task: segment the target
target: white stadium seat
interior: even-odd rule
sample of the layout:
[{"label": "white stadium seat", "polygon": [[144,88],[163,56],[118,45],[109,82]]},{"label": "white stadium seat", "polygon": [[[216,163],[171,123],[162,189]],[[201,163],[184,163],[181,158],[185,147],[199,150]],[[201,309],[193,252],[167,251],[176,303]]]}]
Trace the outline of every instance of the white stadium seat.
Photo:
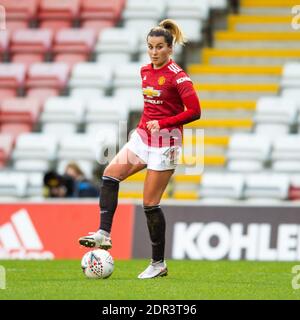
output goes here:
[{"label": "white stadium seat", "polygon": [[115,71],[115,77],[114,82],[113,84],[115,88],[128,88],[126,87],[140,88],[141,84],[141,78],[140,73],[141,65],[138,63],[132,63],[128,64],[120,65]]},{"label": "white stadium seat", "polygon": [[219,173],[204,173],[202,179],[200,187],[200,198],[221,198],[240,199],[242,196],[244,184],[244,179],[243,175],[239,174]]},{"label": "white stadium seat", "polygon": [[166,6],[166,2],[163,0],[128,0],[126,4],[125,8],[123,12],[123,18],[125,21],[129,19],[155,19],[159,20],[163,18],[165,15]]},{"label": "white stadium seat", "polygon": [[285,200],[288,196],[289,182],[289,177],[283,174],[267,173],[261,173],[257,174],[250,174],[245,177],[245,183],[244,198],[268,198],[281,200]]},{"label": "white stadium seat", "polygon": [[44,123],[42,126],[42,133],[45,134],[50,135],[54,135],[60,137],[64,135],[73,134],[77,132],[77,124],[73,123],[64,123],[62,122],[58,123],[53,122],[49,123]]},{"label": "white stadium seat", "polygon": [[112,65],[112,66],[121,65],[125,64],[130,63],[131,59],[131,55],[127,53],[120,53],[114,52],[110,52],[108,53],[101,53],[97,55],[96,60],[98,63]]},{"label": "white stadium seat", "polygon": [[298,110],[297,103],[293,99],[278,97],[263,97],[258,99],[254,116],[254,120],[256,124],[255,131],[257,133],[262,133],[266,132],[272,135],[280,135],[288,133],[290,129],[296,122]]},{"label": "white stadium seat", "polygon": [[103,64],[91,62],[86,62],[82,63],[78,63],[73,67],[71,76],[68,84],[70,88],[94,88],[106,90],[111,86],[112,76],[112,71],[111,67]]},{"label": "white stadium seat", "polygon": [[194,19],[207,20],[209,16],[209,0],[175,0],[177,1],[172,0],[168,0],[167,3],[167,14],[166,14],[168,18],[177,19],[183,18],[188,19]]},{"label": "white stadium seat", "polygon": [[103,97],[105,95],[105,91],[104,89],[92,88],[82,88],[78,87],[80,88],[74,88],[70,90],[70,97],[73,97],[77,99],[82,99],[80,100],[86,101]]},{"label": "white stadium seat", "polygon": [[5,196],[10,197],[24,197],[26,194],[27,182],[27,178],[26,174],[22,173],[12,172],[0,172],[0,195],[1,197]]},{"label": "white stadium seat", "polygon": [[44,109],[41,115],[40,122],[45,123],[53,122],[60,123],[58,122],[67,123],[80,124],[83,120],[84,115],[85,111],[85,103],[80,99],[69,97],[52,97],[47,100],[45,104]]},{"label": "white stadium seat", "polygon": [[53,160],[56,158],[57,144],[57,138],[40,133],[26,133],[18,136],[15,148],[13,152],[13,159],[16,160],[30,159]]},{"label": "white stadium seat", "polygon": [[136,53],[139,39],[138,37],[138,33],[131,29],[112,27],[114,28],[107,28],[102,31],[99,35],[95,50],[98,53],[110,52],[119,53],[128,53],[132,54]]},{"label": "white stadium seat", "polygon": [[296,135],[288,135],[277,138],[273,145],[272,160],[272,168],[274,171],[287,172],[300,172],[300,135],[294,134]]},{"label": "white stadium seat", "polygon": [[269,158],[271,150],[271,141],[269,137],[261,135],[247,134],[233,134],[231,137],[228,148],[227,156],[228,160],[228,169],[231,171],[255,171],[262,170],[265,163]]},{"label": "white stadium seat", "polygon": [[300,63],[298,62],[289,62],[285,64],[283,68],[281,82],[281,88],[296,88],[296,89],[300,87]]}]

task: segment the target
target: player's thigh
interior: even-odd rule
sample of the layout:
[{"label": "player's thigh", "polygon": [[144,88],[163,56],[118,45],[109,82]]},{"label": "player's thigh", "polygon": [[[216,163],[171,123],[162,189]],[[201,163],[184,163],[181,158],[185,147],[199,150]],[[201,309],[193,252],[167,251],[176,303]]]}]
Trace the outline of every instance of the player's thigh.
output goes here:
[{"label": "player's thigh", "polygon": [[144,184],[143,204],[146,206],[156,205],[159,204],[162,196],[174,171],[173,169],[169,170],[161,171],[157,171],[148,169],[147,172]]},{"label": "player's thigh", "polygon": [[109,164],[105,169],[103,175],[113,177],[118,179],[121,181],[125,179],[135,173],[145,168],[146,164],[135,154],[130,150],[128,148],[124,147],[119,152],[112,160]]}]

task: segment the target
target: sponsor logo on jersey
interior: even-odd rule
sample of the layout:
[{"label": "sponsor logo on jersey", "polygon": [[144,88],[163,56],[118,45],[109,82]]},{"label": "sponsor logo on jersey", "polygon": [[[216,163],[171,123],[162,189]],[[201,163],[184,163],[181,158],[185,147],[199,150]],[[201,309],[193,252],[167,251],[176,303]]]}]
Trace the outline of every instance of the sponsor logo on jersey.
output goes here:
[{"label": "sponsor logo on jersey", "polygon": [[157,90],[152,87],[145,87],[147,88],[143,88],[143,95],[147,96],[148,97],[159,97],[161,94],[161,90]]},{"label": "sponsor logo on jersey", "polygon": [[163,85],[165,83],[166,79],[164,76],[160,76],[162,77],[159,77],[158,82],[159,85]]},{"label": "sponsor logo on jersey", "polygon": [[182,82],[188,81],[192,82],[192,81],[189,77],[185,76],[185,77],[180,78],[176,80],[177,84],[184,83]]},{"label": "sponsor logo on jersey", "polygon": [[144,101],[152,104],[159,105],[163,104],[163,101],[161,100],[145,99],[144,100]]}]

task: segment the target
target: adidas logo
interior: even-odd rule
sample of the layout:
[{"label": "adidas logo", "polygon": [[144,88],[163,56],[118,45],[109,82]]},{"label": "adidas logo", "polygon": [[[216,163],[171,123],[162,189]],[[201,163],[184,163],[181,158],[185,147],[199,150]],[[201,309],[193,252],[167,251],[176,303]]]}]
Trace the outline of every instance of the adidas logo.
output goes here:
[{"label": "adidas logo", "polygon": [[0,259],[42,259],[40,260],[49,259],[54,259],[54,254],[49,251],[44,251],[43,245],[39,236],[36,230],[28,213],[26,209],[22,209],[14,213],[11,217],[11,222],[6,223],[0,227]]}]

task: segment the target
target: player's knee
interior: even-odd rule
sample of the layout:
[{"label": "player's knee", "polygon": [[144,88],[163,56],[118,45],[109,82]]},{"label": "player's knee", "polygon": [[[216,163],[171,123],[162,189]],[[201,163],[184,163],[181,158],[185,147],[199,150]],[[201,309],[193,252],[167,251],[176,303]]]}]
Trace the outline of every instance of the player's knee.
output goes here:
[{"label": "player's knee", "polygon": [[115,170],[111,170],[110,168],[106,168],[103,173],[103,177],[104,176],[110,177],[116,179],[120,181],[124,180],[124,175],[120,174],[122,173],[115,172]]},{"label": "player's knee", "polygon": [[157,206],[159,205],[159,201],[151,199],[144,199],[143,204],[144,207],[150,207]]}]

